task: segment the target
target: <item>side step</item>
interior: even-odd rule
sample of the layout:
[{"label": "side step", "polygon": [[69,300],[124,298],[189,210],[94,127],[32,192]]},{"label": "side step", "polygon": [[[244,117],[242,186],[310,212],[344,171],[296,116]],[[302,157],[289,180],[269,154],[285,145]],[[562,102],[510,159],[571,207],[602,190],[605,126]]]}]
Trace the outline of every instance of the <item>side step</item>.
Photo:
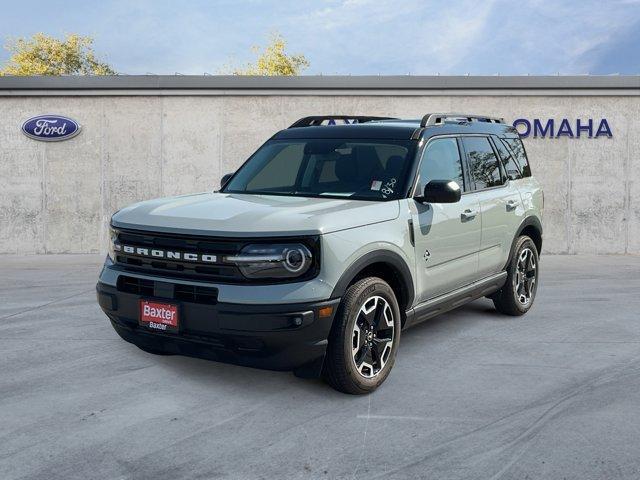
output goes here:
[{"label": "side step", "polygon": [[490,277],[480,280],[461,288],[434,298],[415,306],[406,313],[405,329],[422,322],[428,319],[456,308],[477,299],[494,293],[502,288],[507,278],[507,272],[503,271]]}]

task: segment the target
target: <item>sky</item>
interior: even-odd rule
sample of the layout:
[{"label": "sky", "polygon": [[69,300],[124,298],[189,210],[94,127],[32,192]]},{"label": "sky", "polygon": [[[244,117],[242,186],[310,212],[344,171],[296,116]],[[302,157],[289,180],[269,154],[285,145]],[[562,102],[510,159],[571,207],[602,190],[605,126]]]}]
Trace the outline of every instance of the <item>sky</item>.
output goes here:
[{"label": "sky", "polygon": [[[95,53],[122,74],[220,74],[231,65],[240,66],[253,59],[252,46],[266,44],[271,32],[277,31],[286,38],[288,53],[303,53],[311,63],[305,74],[398,75],[461,75],[640,74],[640,0],[581,0],[577,1],[515,0],[436,1],[430,0],[182,0],[100,0],[30,1],[0,0],[0,35],[5,45],[10,39],[40,32],[55,36],[76,33],[93,37]],[[9,58],[9,52],[0,49],[0,65]]]}]

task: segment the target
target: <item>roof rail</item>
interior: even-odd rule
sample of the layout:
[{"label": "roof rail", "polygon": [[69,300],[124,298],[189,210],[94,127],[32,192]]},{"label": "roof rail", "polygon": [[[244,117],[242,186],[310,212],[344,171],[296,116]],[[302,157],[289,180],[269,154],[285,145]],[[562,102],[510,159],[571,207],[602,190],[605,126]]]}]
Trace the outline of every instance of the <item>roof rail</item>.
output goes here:
[{"label": "roof rail", "polygon": [[448,119],[463,119],[468,122],[474,122],[472,121],[491,123],[505,123],[503,118],[492,117],[484,115],[476,115],[465,113],[432,113],[430,114],[426,114],[422,119],[420,125],[423,128],[429,126],[433,126],[443,124]]},{"label": "roof rail", "polygon": [[322,116],[312,116],[304,117],[298,120],[289,127],[287,128],[293,128],[313,126],[320,126],[324,120],[353,120],[353,123],[363,123],[375,120],[385,120],[396,119],[392,117],[365,116],[353,115],[324,115]]}]

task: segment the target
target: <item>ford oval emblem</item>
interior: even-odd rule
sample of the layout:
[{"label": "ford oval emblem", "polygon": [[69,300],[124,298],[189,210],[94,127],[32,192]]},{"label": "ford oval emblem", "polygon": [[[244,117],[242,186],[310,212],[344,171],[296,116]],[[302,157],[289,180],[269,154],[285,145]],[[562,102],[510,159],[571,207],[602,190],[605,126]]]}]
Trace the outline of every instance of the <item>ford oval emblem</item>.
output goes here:
[{"label": "ford oval emblem", "polygon": [[62,141],[73,137],[80,133],[81,127],[77,122],[69,118],[57,115],[40,115],[29,119],[24,122],[22,126],[22,130],[25,135],[33,139],[43,141]]}]

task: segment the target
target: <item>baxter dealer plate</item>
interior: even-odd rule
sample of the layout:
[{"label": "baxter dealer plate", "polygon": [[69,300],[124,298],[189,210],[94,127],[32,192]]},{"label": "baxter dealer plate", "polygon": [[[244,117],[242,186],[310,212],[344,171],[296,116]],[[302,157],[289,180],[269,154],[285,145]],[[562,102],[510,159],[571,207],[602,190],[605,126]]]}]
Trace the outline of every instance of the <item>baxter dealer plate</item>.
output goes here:
[{"label": "baxter dealer plate", "polygon": [[175,333],[179,331],[179,312],[178,305],[147,300],[139,300],[139,324],[150,329],[165,332],[171,332]]}]

